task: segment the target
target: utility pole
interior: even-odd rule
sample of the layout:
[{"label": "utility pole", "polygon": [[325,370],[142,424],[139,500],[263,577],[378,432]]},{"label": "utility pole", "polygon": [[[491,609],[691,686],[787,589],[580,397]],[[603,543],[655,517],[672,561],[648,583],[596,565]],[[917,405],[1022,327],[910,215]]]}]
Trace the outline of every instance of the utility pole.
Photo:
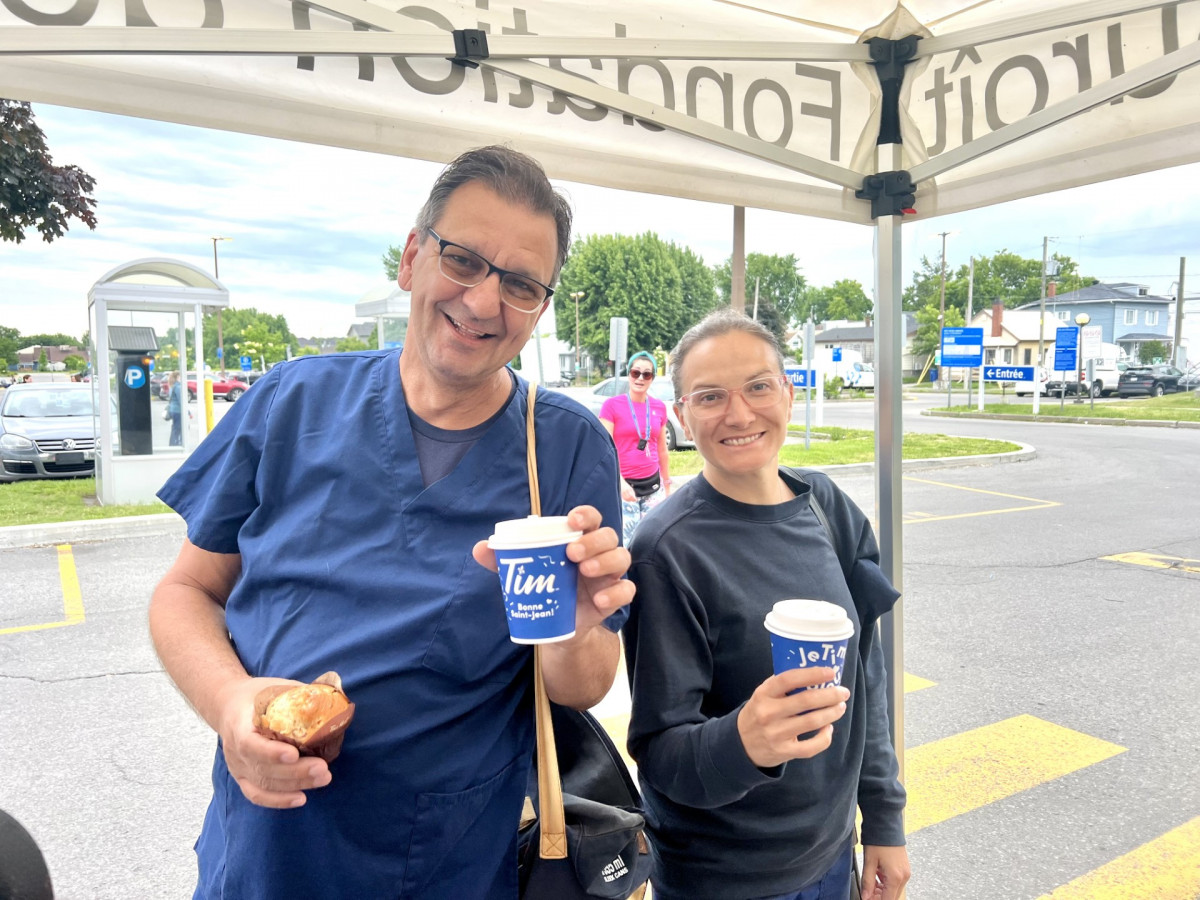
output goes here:
[{"label": "utility pole", "polygon": [[[222,381],[225,381],[225,359],[223,346],[222,307],[218,307],[218,342],[220,366]],[[231,238],[215,236],[211,238],[213,245],[214,279],[219,281],[219,273],[217,247],[217,242],[222,241],[233,240]],[[198,379],[203,378],[203,373],[198,373]]]},{"label": "utility pole", "polygon": [[581,291],[570,292],[570,296],[573,300],[575,304],[576,333],[575,350],[575,367],[577,376],[581,363],[580,336],[580,324],[579,301],[586,296],[586,292]]},{"label": "utility pole", "polygon": [[1038,353],[1035,362],[1035,372],[1033,390],[1033,411],[1035,415],[1039,412],[1040,404],[1040,383],[1041,371],[1044,361],[1044,323],[1046,302],[1047,280],[1048,246],[1049,237],[1043,236],[1043,249],[1039,311],[1039,326]]},{"label": "utility pole", "polygon": [[[942,240],[940,275],[940,300],[938,326],[938,346],[941,347],[942,337],[942,331],[945,327],[945,292],[946,258],[946,239],[949,232],[940,233]],[[939,367],[938,380],[948,379],[948,375],[945,371],[944,362]]]},{"label": "utility pole", "polygon": [[1180,257],[1180,266],[1176,307],[1176,319],[1174,333],[1174,343],[1173,348],[1176,367],[1182,369],[1184,360],[1181,346],[1182,342],[1182,329],[1184,314],[1184,288],[1186,257]]}]

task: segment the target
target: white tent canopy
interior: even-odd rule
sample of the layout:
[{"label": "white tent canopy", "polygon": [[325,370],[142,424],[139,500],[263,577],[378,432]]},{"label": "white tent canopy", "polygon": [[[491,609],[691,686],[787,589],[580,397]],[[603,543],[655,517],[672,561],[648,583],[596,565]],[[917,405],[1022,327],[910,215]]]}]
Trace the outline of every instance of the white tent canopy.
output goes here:
[{"label": "white tent canopy", "polygon": [[[877,511],[884,570],[901,586],[900,473],[900,208],[927,217],[1200,160],[1200,41],[1200,2],[1005,0],[849,0],[610,0],[601,4],[571,0],[429,0],[399,9],[365,0],[0,0],[0,96],[433,160],[448,160],[469,146],[505,140],[539,158],[555,178],[876,225]],[[900,617],[886,620],[894,730],[902,730]],[[875,205],[854,195],[876,173],[897,173],[867,184],[891,188]]]}]

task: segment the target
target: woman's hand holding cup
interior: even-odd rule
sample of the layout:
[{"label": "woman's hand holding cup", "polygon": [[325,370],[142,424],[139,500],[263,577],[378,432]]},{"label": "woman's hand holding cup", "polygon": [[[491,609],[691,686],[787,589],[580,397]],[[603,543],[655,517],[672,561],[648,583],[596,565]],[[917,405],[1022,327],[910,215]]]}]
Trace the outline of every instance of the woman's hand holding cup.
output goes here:
[{"label": "woman's hand holding cup", "polygon": [[832,669],[821,667],[791,669],[766,679],[754,692],[738,714],[737,723],[739,734],[748,757],[757,767],[764,768],[778,766],[792,759],[810,758],[827,749],[832,741],[833,723],[844,715],[849,691],[839,685],[816,687],[833,681],[834,673]]}]

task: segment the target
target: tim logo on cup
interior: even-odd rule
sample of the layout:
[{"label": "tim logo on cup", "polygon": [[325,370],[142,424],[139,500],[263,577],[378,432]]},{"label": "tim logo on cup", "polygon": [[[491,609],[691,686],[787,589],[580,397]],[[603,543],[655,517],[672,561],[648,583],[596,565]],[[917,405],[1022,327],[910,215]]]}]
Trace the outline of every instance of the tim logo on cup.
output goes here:
[{"label": "tim logo on cup", "polygon": [[499,558],[500,572],[511,618],[534,620],[552,617],[558,606],[557,589],[557,572],[566,566],[565,556],[560,555],[541,554],[534,556]]}]

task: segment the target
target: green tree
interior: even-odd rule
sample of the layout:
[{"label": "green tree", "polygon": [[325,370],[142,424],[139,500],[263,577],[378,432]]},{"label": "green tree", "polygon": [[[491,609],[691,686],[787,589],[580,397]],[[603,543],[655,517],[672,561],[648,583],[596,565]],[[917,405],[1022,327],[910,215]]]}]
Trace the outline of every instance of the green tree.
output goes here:
[{"label": "green tree", "polygon": [[65,345],[70,346],[86,346],[86,344],[81,345],[79,339],[65,334],[60,333],[48,334],[37,334],[25,336],[22,339],[24,346],[52,346],[56,347]]},{"label": "green tree", "polygon": [[[258,314],[258,319],[246,325],[242,330],[239,339],[232,346],[242,355],[248,355],[259,365],[269,366],[286,359],[289,345],[295,341],[288,332],[281,334],[274,320],[283,318]],[[229,347],[228,336],[225,347]]]},{"label": "green tree", "polygon": [[1147,364],[1167,360],[1168,356],[1167,348],[1164,342],[1155,340],[1145,342],[1140,345],[1138,358],[1140,362]]},{"label": "green tree", "polygon": [[68,228],[68,219],[74,217],[94,231],[97,223],[93,210],[97,203],[91,195],[96,181],[76,165],[55,166],[47,145],[44,133],[37,124],[29,102],[0,99],[0,235],[0,240],[20,243],[27,229],[35,228],[47,243],[62,236]]},{"label": "green tree", "polygon": [[[1042,259],[1026,259],[1004,249],[992,256],[975,259],[972,303],[975,313],[998,302],[1010,309],[1041,298]],[[930,303],[940,307],[941,270],[940,259],[932,261],[922,256],[920,271],[914,272],[913,281],[904,291],[903,304],[905,310],[919,310]],[[1078,275],[1078,263],[1067,256],[1055,253],[1047,265],[1049,274],[1046,282],[1055,281],[1060,294],[1098,282],[1095,278]],[[955,268],[947,266],[945,295],[946,309],[955,308],[965,315],[970,279],[970,265],[965,264]]]},{"label": "green tree", "polygon": [[[774,307],[784,322],[789,322],[805,316],[804,300],[806,283],[795,256],[791,254],[785,256],[750,253],[746,258],[745,294],[747,315],[752,313],[757,280],[760,311],[764,298]],[[729,306],[732,296],[732,260],[727,260],[714,271],[718,293],[723,304]]]},{"label": "green tree", "polygon": [[9,360],[16,360],[18,351],[23,347],[28,345],[23,342],[19,330],[12,327],[0,325],[0,357]]},{"label": "green tree", "polygon": [[403,244],[399,245],[390,245],[381,258],[389,282],[396,282],[400,263],[404,248]]},{"label": "green tree", "polygon": [[320,351],[314,346],[308,345],[301,348],[294,353],[293,356],[298,356],[319,355]]},{"label": "green tree", "polygon": [[[261,313],[254,308],[238,309],[229,308],[221,312],[221,327],[225,356],[225,367],[229,369],[231,361],[237,369],[236,355],[244,354],[254,357],[257,365],[260,355],[269,364],[287,359],[287,348],[296,346],[298,341],[290,329],[284,316]],[[220,369],[220,361],[217,356],[218,340],[217,313],[205,314],[203,325],[204,333],[204,358],[211,367]]]},{"label": "green tree", "polygon": [[[941,335],[939,319],[939,306],[935,304],[928,304],[916,312],[918,328],[913,340],[913,357],[932,356],[940,351]],[[964,316],[960,310],[947,306],[945,327],[961,327],[964,323]]]},{"label": "green tree", "polygon": [[37,362],[37,367],[38,371],[47,371],[49,361],[44,348],[40,353]]},{"label": "green tree", "polygon": [[353,352],[366,350],[370,349],[366,343],[355,337],[347,337],[338,341],[335,347],[336,352]]},{"label": "green tree", "polygon": [[86,367],[86,362],[82,357],[72,354],[64,357],[63,362],[67,371],[73,373],[83,371]]},{"label": "green tree", "polygon": [[571,293],[582,292],[579,302],[579,344],[594,359],[608,359],[609,320],[615,316],[629,319],[628,346],[630,353],[640,349],[651,350],[657,346],[673,347],[684,331],[716,305],[711,272],[692,251],[661,240],[656,234],[648,232],[635,237],[620,235],[592,235],[574,243],[553,298],[559,337],[574,344],[575,301]]},{"label": "green tree", "polygon": [[867,296],[861,283],[855,280],[842,279],[829,286],[806,288],[795,318],[806,321],[810,313],[815,321],[824,321],[836,319],[853,320],[862,320],[873,311],[873,300]]}]

